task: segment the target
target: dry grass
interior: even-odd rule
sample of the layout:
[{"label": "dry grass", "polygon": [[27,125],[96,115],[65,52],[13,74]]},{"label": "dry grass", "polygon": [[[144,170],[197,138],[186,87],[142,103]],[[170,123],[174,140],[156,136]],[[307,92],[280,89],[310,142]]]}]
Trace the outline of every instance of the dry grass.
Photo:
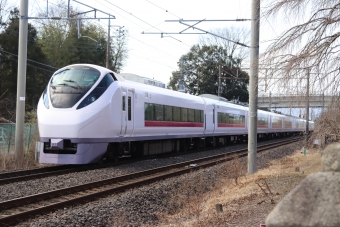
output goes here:
[{"label": "dry grass", "polygon": [[[15,153],[13,151],[9,153],[8,152],[8,151],[1,150],[1,146],[0,149],[0,172],[3,171],[8,171],[24,169],[29,169],[34,168],[39,166],[39,165],[35,160],[35,141],[39,141],[39,134],[37,130],[32,139],[29,148],[25,148],[25,152],[23,157],[17,159],[13,153]],[[25,145],[26,141],[24,141]]]},{"label": "dry grass", "polygon": [[28,169],[33,168],[38,166],[38,164],[34,159],[34,152],[27,152],[29,153],[25,153],[24,157],[18,159],[14,156],[16,155],[8,154],[6,155],[0,154],[0,171],[8,171],[24,169]]},{"label": "dry grass", "polygon": [[[242,226],[257,226],[265,222],[265,218],[278,202],[304,178],[309,174],[314,172],[321,171],[321,151],[315,150],[308,150],[305,156],[298,151],[292,155],[277,160],[271,161],[268,168],[260,170],[256,173],[252,175],[247,175],[245,165],[241,160],[236,160],[227,167],[222,167],[229,170],[220,185],[209,191],[202,190],[199,192],[193,188],[199,188],[199,182],[187,182],[185,186],[187,190],[181,190],[176,200],[181,203],[180,209],[170,215],[160,217],[160,222],[159,226]],[[223,204],[223,213],[217,213],[215,207],[217,203]],[[295,171],[299,168],[299,172]]]}]

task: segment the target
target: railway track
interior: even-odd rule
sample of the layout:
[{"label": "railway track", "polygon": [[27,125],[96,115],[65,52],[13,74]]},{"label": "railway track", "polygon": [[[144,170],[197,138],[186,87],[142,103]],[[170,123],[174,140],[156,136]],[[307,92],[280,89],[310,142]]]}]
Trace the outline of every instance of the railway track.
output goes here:
[{"label": "railway track", "polygon": [[[147,157],[136,159],[122,159],[117,163],[110,162],[104,163],[100,165],[96,164],[84,165],[66,165],[54,166],[42,168],[37,168],[35,169],[18,171],[3,173],[0,174],[0,185],[9,184],[15,182],[24,181],[42,178],[47,177],[60,175],[78,172],[88,171],[90,170],[106,168],[114,166],[122,165],[131,163],[137,161],[154,158],[150,156],[151,157]],[[164,154],[156,156],[159,158],[167,158],[173,156],[173,154]],[[200,152],[212,149],[210,148],[201,150],[203,149],[197,150]],[[191,152],[186,152],[184,154],[193,153]]]},{"label": "railway track", "polygon": [[[39,215],[72,205],[84,203],[99,197],[114,193],[123,191],[132,188],[175,176],[181,175],[197,169],[205,168],[230,160],[248,155],[247,149],[243,149],[224,154],[216,155],[180,163],[121,176],[99,181],[67,188],[60,189],[6,201],[0,203],[0,226],[4,226],[14,224],[34,216]],[[259,146],[257,151],[259,152],[288,144],[300,140],[298,139],[295,140],[283,141],[265,145]]]},{"label": "railway track", "polygon": [[86,165],[65,165],[49,167],[18,171],[5,173],[0,174],[0,185],[7,184],[20,181],[24,181],[46,177],[71,173],[78,172],[86,171],[96,169],[109,167],[114,165],[111,163],[106,163],[108,164],[96,165],[98,164]]}]

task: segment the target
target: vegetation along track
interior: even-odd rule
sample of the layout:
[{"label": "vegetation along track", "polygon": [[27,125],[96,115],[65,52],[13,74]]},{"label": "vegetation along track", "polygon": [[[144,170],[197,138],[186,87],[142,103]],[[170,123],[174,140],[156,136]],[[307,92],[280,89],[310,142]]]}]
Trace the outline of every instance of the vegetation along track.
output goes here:
[{"label": "vegetation along track", "polygon": [[[116,192],[123,191],[135,187],[147,184],[171,177],[183,174],[195,170],[212,166],[222,162],[245,156],[247,155],[247,149],[243,149],[224,154],[216,155],[180,163],[157,168],[117,177],[67,188],[47,192],[19,198],[6,201],[0,203],[0,226],[11,225],[37,215],[45,213],[68,206],[87,202],[87,201]],[[259,152],[270,149],[298,141],[299,139],[294,140],[290,139],[285,141],[278,142],[257,147]]]}]

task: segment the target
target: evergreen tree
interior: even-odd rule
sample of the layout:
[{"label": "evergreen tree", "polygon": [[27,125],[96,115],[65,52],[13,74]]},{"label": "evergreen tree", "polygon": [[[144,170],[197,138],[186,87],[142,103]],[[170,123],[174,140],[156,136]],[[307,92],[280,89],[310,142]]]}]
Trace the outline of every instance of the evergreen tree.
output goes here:
[{"label": "evergreen tree", "polygon": [[248,91],[247,87],[249,82],[248,74],[240,69],[241,59],[234,59],[230,56],[227,55],[227,51],[221,47],[216,45],[208,46],[194,45],[187,54],[183,55],[179,63],[180,70],[173,72],[168,87],[174,90],[178,90],[178,86],[182,74],[186,92],[194,95],[207,94],[211,94],[218,95],[218,88],[219,66],[221,69],[220,73],[221,79],[221,96],[230,100],[234,98],[240,101],[248,101]]},{"label": "evergreen tree", "polygon": [[[5,28],[1,34],[0,32],[0,66],[1,70],[0,75],[0,95],[2,95],[2,101],[6,100],[6,106],[11,108],[3,113],[0,107],[0,115],[10,120],[14,120],[12,113],[10,117],[8,114],[15,111],[11,109],[16,107],[12,104],[8,104],[9,99],[15,102],[15,98],[17,89],[18,48],[19,30],[19,10],[15,7],[10,13],[9,21],[6,23]],[[29,23],[28,28],[27,58],[32,60],[27,62],[26,81],[26,105],[28,109],[36,108],[37,102],[49,78],[48,74],[52,73],[51,69],[41,65],[38,65],[33,61],[47,64],[46,58],[38,44],[37,31],[33,25]]]}]

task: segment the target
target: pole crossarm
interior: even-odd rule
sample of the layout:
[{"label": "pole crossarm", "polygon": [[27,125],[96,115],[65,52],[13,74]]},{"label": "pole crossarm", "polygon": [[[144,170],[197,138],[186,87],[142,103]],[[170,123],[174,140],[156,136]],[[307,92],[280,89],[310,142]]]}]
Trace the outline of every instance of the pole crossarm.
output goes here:
[{"label": "pole crossarm", "polygon": [[96,9],[94,9],[92,10],[80,13],[77,13],[73,15],[70,15],[70,17],[78,16],[79,15],[86,14],[92,12],[96,12]]},{"label": "pole crossarm", "polygon": [[[248,45],[235,41],[229,39],[221,36],[202,29],[196,27],[194,26],[202,22],[225,21],[247,21],[247,20],[251,21],[253,19],[245,19],[227,20],[205,20],[207,19],[199,20],[185,20],[182,19],[178,20],[165,20],[165,22],[178,22],[184,25],[189,27],[185,29],[180,32],[176,33],[177,32],[162,32],[158,33],[150,32],[144,32],[144,31],[140,34],[161,34],[162,39],[164,37],[163,34],[168,34],[166,35],[173,34],[209,34],[236,44],[242,46],[250,48]],[[185,33],[183,32],[191,28],[195,30],[201,31],[203,33]],[[196,23],[192,25],[183,22],[196,22]]]},{"label": "pole crossarm", "polygon": [[[192,25],[188,26],[189,27],[178,33],[182,33],[187,30],[191,28],[194,28],[194,26],[200,23],[206,19],[202,19],[204,20],[201,20],[196,23]],[[181,23],[181,22],[180,21],[180,23]]]},{"label": "pole crossarm", "polygon": [[[109,19],[116,19],[116,17],[110,14],[103,11],[97,9],[91,6],[85,4],[76,0],[71,0],[85,6],[90,8],[96,11],[97,13],[97,11],[107,15],[111,18]],[[101,19],[99,18],[94,18],[97,19]],[[110,18],[105,18],[108,19]]]},{"label": "pole crossarm", "polygon": [[[193,27],[191,28],[198,30],[202,32],[204,32],[211,35],[221,38],[236,44],[246,47],[250,48],[251,47],[247,45],[239,42],[235,41],[229,39],[216,34],[212,33],[196,27],[194,25],[190,25],[185,23],[181,21],[178,22],[189,27]],[[180,34],[182,34],[181,32]]]}]

